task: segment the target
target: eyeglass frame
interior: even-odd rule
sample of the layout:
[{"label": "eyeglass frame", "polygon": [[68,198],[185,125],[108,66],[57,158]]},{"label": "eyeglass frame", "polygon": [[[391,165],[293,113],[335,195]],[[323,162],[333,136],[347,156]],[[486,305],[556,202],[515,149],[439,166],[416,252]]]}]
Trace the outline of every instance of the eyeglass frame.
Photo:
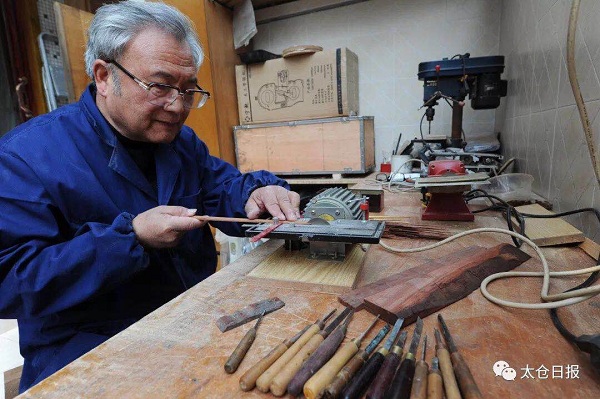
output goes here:
[{"label": "eyeglass frame", "polygon": [[[154,82],[149,82],[147,83],[130,72],[115,60],[102,60],[107,63],[113,64],[129,77],[137,83],[141,87],[149,93],[152,87],[159,86],[177,90],[178,94],[170,103],[168,102],[164,105],[172,105],[179,96],[181,96],[184,108],[191,109],[198,109],[202,107],[207,101],[211,97],[210,92],[203,89],[196,83],[196,89],[187,89],[182,91],[179,87],[167,84]],[[204,101],[200,100],[199,106],[193,107],[186,107],[185,102],[182,97],[189,92],[200,93],[205,96],[206,99]]]}]

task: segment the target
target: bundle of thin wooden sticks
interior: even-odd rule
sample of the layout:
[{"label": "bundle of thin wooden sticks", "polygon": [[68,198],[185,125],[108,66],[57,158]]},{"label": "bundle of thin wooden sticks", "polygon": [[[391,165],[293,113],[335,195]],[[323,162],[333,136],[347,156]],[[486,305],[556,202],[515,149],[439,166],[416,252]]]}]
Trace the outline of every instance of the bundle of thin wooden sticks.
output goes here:
[{"label": "bundle of thin wooden sticks", "polygon": [[382,237],[385,238],[396,238],[400,237],[419,238],[434,239],[441,240],[447,238],[453,234],[447,229],[438,226],[419,224],[412,222],[393,220],[395,221],[386,221],[385,228]]}]

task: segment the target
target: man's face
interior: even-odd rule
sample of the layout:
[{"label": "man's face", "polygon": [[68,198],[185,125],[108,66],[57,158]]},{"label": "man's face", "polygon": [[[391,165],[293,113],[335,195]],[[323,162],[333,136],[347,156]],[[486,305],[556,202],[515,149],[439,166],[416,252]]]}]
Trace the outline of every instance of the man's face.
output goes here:
[{"label": "man's face", "polygon": [[[178,97],[173,104],[160,107],[149,102],[149,93],[124,73],[115,67],[110,69],[103,87],[98,86],[97,103],[102,113],[121,134],[133,140],[157,143],[168,143],[175,139],[189,114],[189,109],[184,108],[182,98]],[[139,33],[127,46],[123,55],[118,61],[128,71],[146,83],[161,83],[175,86],[183,90],[195,88],[197,72],[189,46],[185,43],[180,43],[170,35],[156,28],[148,28]],[[120,90],[115,87],[115,73],[120,84]]]}]

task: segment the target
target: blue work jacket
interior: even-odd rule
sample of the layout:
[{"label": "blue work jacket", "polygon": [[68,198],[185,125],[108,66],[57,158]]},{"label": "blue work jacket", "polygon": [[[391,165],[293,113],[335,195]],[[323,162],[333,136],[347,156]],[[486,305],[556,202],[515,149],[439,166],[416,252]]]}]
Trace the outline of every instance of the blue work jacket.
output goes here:
[{"label": "blue work jacket", "polygon": [[[132,228],[132,219],[138,214],[159,205],[175,205],[198,209],[198,214],[238,217],[246,217],[244,206],[252,191],[258,187],[274,184],[287,187],[284,181],[265,171],[243,174],[230,164],[210,155],[206,146],[189,127],[184,127],[172,143],[159,145],[155,153],[158,191],[146,179],[95,104],[95,89],[91,84],[78,102],[41,116],[19,126],[0,139],[0,318],[18,318],[21,353],[25,360],[21,382],[22,392],[207,277],[216,269],[217,255],[209,226],[187,233],[176,248],[168,249],[144,249],[137,240]],[[232,223],[213,224],[228,235],[242,235],[240,225]]]}]

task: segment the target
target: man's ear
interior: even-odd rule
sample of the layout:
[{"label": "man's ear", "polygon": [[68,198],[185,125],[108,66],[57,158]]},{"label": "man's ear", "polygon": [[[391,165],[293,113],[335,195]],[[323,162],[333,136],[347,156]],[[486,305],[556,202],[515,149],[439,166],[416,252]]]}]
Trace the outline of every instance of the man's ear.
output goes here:
[{"label": "man's ear", "polygon": [[98,59],[93,62],[92,68],[94,80],[96,84],[97,93],[105,98],[108,90],[109,82],[108,83],[110,72],[109,74],[109,70],[108,63],[104,61]]}]

